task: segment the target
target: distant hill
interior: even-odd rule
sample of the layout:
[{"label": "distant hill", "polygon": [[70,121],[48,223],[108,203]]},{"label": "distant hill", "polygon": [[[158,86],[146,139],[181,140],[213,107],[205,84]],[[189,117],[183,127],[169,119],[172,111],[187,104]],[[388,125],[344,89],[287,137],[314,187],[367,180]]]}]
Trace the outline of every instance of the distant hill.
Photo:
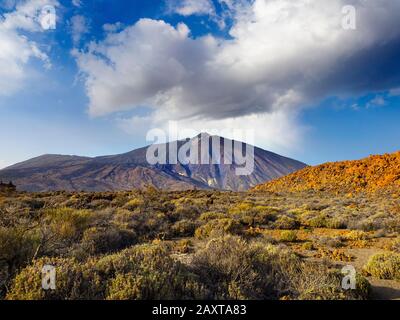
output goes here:
[{"label": "distant hill", "polygon": [[[147,146],[124,154],[91,158],[85,157],[58,155],[45,155],[11,166],[0,171],[0,180],[13,181],[17,186],[18,190],[35,192],[64,190],[69,191],[111,191],[126,190],[151,186],[161,189],[171,190],[211,189],[238,191],[244,191],[259,184],[288,174],[305,167],[305,164],[255,147],[254,156],[255,170],[250,176],[237,176],[235,171],[239,166],[235,162],[231,165],[219,164],[200,165],[192,164],[153,165],[149,165],[146,159]],[[210,135],[204,134],[190,139],[182,140],[177,142],[178,148],[187,143],[195,144],[199,149],[199,154],[204,139],[209,139]],[[224,146],[224,141],[222,138],[220,146],[222,151]],[[212,154],[212,146],[210,142],[208,153]],[[227,141],[234,146],[234,140]],[[223,154],[221,151],[221,163],[223,163]],[[169,150],[169,144],[166,144],[166,150]]]},{"label": "distant hill", "polygon": [[292,174],[267,183],[256,187],[253,190],[278,192],[287,191],[292,192],[312,190],[317,191],[328,191],[337,193],[344,192],[348,193],[386,191],[400,191],[400,151],[392,154],[379,155],[371,156],[365,159],[354,161],[348,161],[332,163],[328,163],[313,167],[308,167]]}]

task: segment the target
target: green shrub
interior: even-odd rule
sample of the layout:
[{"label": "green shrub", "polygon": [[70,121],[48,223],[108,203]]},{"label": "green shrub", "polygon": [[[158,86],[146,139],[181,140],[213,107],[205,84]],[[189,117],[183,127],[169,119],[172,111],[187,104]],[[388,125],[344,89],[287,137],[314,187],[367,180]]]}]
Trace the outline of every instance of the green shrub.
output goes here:
[{"label": "green shrub", "polygon": [[326,216],[322,214],[323,215],[320,215],[311,219],[308,221],[308,225],[313,228],[326,228],[327,226],[327,220]]},{"label": "green shrub", "polygon": [[10,271],[17,269],[22,266],[28,262],[32,259],[37,248],[39,244],[39,238],[33,233],[28,231],[23,228],[0,228],[0,261],[7,264]]},{"label": "green shrub", "polygon": [[299,229],[300,225],[300,222],[297,220],[293,218],[286,216],[281,216],[275,221],[274,226],[274,228],[284,230],[294,230]]},{"label": "green shrub", "polygon": [[238,205],[230,209],[229,212],[230,216],[237,220],[239,220],[242,224],[253,227],[260,225],[268,224],[271,221],[275,221],[277,214],[277,209],[264,206],[254,206],[253,204],[245,202]]},{"label": "green shrub", "polygon": [[356,292],[355,290],[356,297],[361,299],[366,300],[370,298],[372,292],[372,288],[371,285],[367,279],[359,274],[357,274],[356,279]]},{"label": "green shrub", "polygon": [[[167,250],[164,246],[152,245],[144,245],[125,250],[117,254],[106,256],[100,259],[91,259],[84,263],[80,263],[73,259],[45,258],[37,260],[31,265],[22,270],[16,277],[6,298],[10,300],[66,300],[129,299],[161,300],[170,299],[204,299],[207,294],[202,285],[198,283],[196,277],[183,265],[170,258]],[[56,290],[50,290],[46,291],[42,289],[42,269],[44,265],[51,265],[56,267]]]},{"label": "green shrub", "polygon": [[349,299],[360,298],[342,290],[340,285],[342,276],[332,270],[325,264],[304,261],[286,249],[261,242],[247,242],[236,236],[226,236],[221,238],[210,240],[206,247],[196,253],[191,264],[194,272],[198,275],[200,280],[212,294],[212,299],[248,299],[252,300],[279,299]]},{"label": "green shrub", "polygon": [[276,288],[273,287],[278,284],[277,278],[274,277],[275,273],[274,267],[272,266],[274,253],[272,247],[252,246],[240,238],[231,236],[211,240],[204,249],[196,253],[192,263],[193,268],[195,273],[199,275],[200,279],[213,294],[212,299],[260,299],[276,297]]},{"label": "green shrub", "polygon": [[364,269],[366,273],[380,279],[396,280],[400,281],[400,254],[394,253],[385,253],[381,254],[377,254],[371,257],[367,264],[365,265]]},{"label": "green shrub", "polygon": [[19,269],[25,267],[33,258],[39,246],[39,238],[34,233],[26,231],[24,228],[10,228],[8,229],[0,227],[0,299],[3,297],[11,279]]},{"label": "green shrub", "polygon": [[84,230],[88,228],[94,217],[90,211],[86,210],[76,210],[68,208],[63,208],[59,209],[49,209],[44,212],[44,224],[48,225],[53,233],[61,239],[78,239],[83,235]]},{"label": "green shrub", "polygon": [[195,233],[195,237],[199,239],[205,239],[211,237],[215,237],[228,234],[237,234],[241,232],[241,227],[240,223],[235,220],[228,218],[212,220],[197,229]]},{"label": "green shrub", "polygon": [[205,297],[205,292],[201,285],[197,281],[195,276],[189,272],[186,267],[170,258],[167,249],[162,246],[146,245],[137,247],[125,251],[112,257],[108,257],[98,262],[98,267],[109,276],[112,276],[107,289],[107,299],[112,300],[136,300],[140,299],[149,300],[184,299],[201,299]]},{"label": "green shrub", "polygon": [[172,236],[177,237],[193,237],[196,229],[196,225],[197,224],[192,221],[186,220],[182,220],[177,222],[172,226],[171,230],[172,232]]},{"label": "green shrub", "polygon": [[293,231],[285,230],[286,231],[282,231],[280,234],[279,240],[283,242],[293,242],[297,241],[297,232]]},{"label": "green shrub", "polygon": [[208,222],[212,220],[218,219],[222,219],[226,217],[226,215],[222,213],[210,212],[206,212],[200,215],[199,220],[204,222]]},{"label": "green shrub", "polygon": [[122,208],[130,210],[135,210],[135,209],[140,207],[143,206],[144,202],[143,199],[135,198],[130,200],[124,205],[124,207]]},{"label": "green shrub", "polygon": [[[47,258],[43,258],[35,261],[32,265],[22,270],[15,278],[6,299],[11,300],[77,300],[88,299],[92,300],[103,299],[105,287],[99,275],[95,270],[94,264],[89,262],[85,264],[81,264],[74,259]],[[42,268],[46,265],[50,265],[56,267],[56,290],[43,290],[42,285]]]},{"label": "green shrub", "polygon": [[369,237],[368,233],[367,233],[363,231],[353,230],[346,235],[346,239],[349,240],[354,240],[352,241],[359,240],[367,240]]},{"label": "green shrub", "polygon": [[346,229],[347,227],[347,225],[345,221],[341,219],[335,218],[331,219],[328,219],[326,222],[326,227],[332,229]]},{"label": "green shrub", "polygon": [[108,228],[94,227],[88,229],[84,232],[82,240],[77,247],[77,251],[76,253],[78,257],[86,257],[88,256],[115,252],[124,249],[133,245],[137,243],[137,236],[133,231],[121,229],[112,226]]}]

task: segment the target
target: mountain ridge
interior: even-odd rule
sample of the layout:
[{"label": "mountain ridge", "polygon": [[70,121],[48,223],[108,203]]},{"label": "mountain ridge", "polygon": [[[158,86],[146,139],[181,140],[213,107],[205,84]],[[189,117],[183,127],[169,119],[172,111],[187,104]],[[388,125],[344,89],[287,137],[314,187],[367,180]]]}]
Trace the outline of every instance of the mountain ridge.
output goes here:
[{"label": "mountain ridge", "polygon": [[[0,179],[13,181],[21,191],[113,191],[143,188],[148,186],[175,191],[191,189],[213,189],[237,191],[245,191],[261,183],[293,172],[306,166],[304,163],[258,148],[254,146],[254,172],[248,176],[237,176],[235,171],[239,166],[232,157],[233,164],[229,165],[223,164],[225,155],[222,151],[225,143],[229,143],[236,147],[235,141],[205,134],[194,137],[158,145],[165,148],[169,159],[169,145],[177,142],[178,149],[187,143],[193,144],[200,155],[203,141],[208,138],[208,153],[212,154],[213,149],[209,138],[216,137],[220,139],[220,164],[183,164],[179,161],[173,164],[162,164],[150,165],[147,161],[146,156],[149,146],[136,149],[122,154],[96,157],[84,157],[73,155],[46,154],[8,167],[0,171]],[[242,148],[250,145],[242,144]]]}]

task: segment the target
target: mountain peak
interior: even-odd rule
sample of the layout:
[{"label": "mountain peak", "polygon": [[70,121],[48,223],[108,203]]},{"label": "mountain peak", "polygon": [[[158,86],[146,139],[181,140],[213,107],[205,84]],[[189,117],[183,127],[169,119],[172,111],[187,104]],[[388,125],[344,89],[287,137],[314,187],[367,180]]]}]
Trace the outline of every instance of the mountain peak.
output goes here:
[{"label": "mountain peak", "polygon": [[[216,152],[220,157],[219,162],[215,161],[213,149],[214,145],[210,142],[208,150],[210,161],[203,163],[199,152],[199,162],[185,162],[179,158],[170,163],[149,163],[147,156],[150,147],[140,148],[124,154],[91,158],[74,156],[52,155],[46,155],[26,161],[0,171],[0,179],[14,181],[20,191],[54,191],[58,190],[75,191],[112,191],[136,189],[151,185],[159,189],[175,190],[202,189],[216,189],[236,191],[244,191],[259,184],[288,174],[305,167],[303,163],[257,148],[249,159],[254,165],[247,176],[239,176],[237,172],[244,166],[234,161],[226,161],[226,155],[222,152]],[[188,140],[194,145],[199,144],[199,150],[203,150],[202,142],[213,136],[206,132],[203,132],[197,136]],[[159,145],[159,150],[167,151],[167,158],[170,160],[168,144],[164,146]],[[179,149],[185,141],[175,141]],[[223,148],[224,144],[223,138],[221,138],[220,147]]]}]

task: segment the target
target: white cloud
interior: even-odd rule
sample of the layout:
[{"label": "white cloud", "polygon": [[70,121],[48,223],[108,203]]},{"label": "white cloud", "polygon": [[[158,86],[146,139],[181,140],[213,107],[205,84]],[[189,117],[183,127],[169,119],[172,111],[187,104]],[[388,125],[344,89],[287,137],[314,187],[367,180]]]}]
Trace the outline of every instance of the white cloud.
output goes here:
[{"label": "white cloud", "polygon": [[0,18],[0,95],[11,95],[20,89],[26,79],[29,78],[28,64],[31,58],[36,58],[43,61],[45,67],[49,67],[50,63],[46,54],[40,50],[38,44],[28,39],[27,36],[21,34],[20,30],[31,32],[38,32],[43,31],[38,22],[38,13],[44,5],[52,4],[56,6],[58,2],[54,0],[30,0],[18,4],[14,11],[4,14],[3,18]]},{"label": "white cloud", "polygon": [[[295,114],[288,114],[283,111],[274,111],[276,112],[254,115],[250,115],[234,118],[228,118],[221,120],[214,120],[204,121],[197,119],[187,119],[181,120],[175,123],[179,130],[177,133],[180,139],[187,138],[203,132],[220,135],[227,138],[240,140],[252,144],[256,141],[256,145],[265,149],[270,150],[284,154],[289,154],[301,150],[301,142],[309,129],[299,123]],[[154,114],[151,116],[136,116],[126,119],[119,119],[118,122],[120,128],[129,134],[142,139],[146,139],[146,133],[150,130],[156,128],[160,129],[168,133],[170,123],[165,120],[165,115]],[[234,136],[235,132],[243,135],[240,137]],[[188,135],[187,132],[197,132]]]},{"label": "white cloud", "polygon": [[372,108],[382,107],[386,105],[387,103],[383,96],[376,96],[367,103],[366,106],[367,109]]},{"label": "white cloud", "polygon": [[39,18],[42,8],[48,5],[52,6],[57,7],[59,4],[57,0],[26,0],[28,1],[18,2],[15,10],[11,12],[4,15],[3,21],[1,21],[1,25],[5,28],[9,30],[23,30],[31,32],[39,32],[44,31],[41,27],[39,22]]},{"label": "white cloud", "polygon": [[118,23],[110,24],[104,24],[103,26],[103,30],[106,32],[111,33],[119,31],[123,28],[123,24],[120,22],[116,22]]},{"label": "white cloud", "polygon": [[82,5],[82,1],[80,0],[72,0],[72,4],[76,7],[81,7]]},{"label": "white cloud", "polygon": [[200,15],[212,15],[216,12],[213,4],[211,0],[172,0],[168,1],[168,7],[169,7],[168,11],[176,13],[183,16]]},{"label": "white cloud", "polygon": [[90,28],[89,24],[87,20],[84,16],[80,15],[76,15],[71,18],[71,32],[74,45],[76,45],[80,42],[82,35],[89,32],[89,28]]},{"label": "white cloud", "polygon": [[[342,29],[342,8],[349,1],[341,0],[324,1],[314,0],[256,0],[251,2],[240,0],[220,0],[234,21],[230,34],[232,39],[220,39],[210,36],[193,39],[187,26],[182,23],[176,28],[162,21],[144,19],[118,33],[109,34],[103,42],[89,44],[88,50],[75,54],[81,72],[87,76],[86,85],[90,101],[89,110],[92,115],[99,116],[143,106],[150,106],[160,121],[174,119],[189,121],[219,121],[229,126],[229,119],[237,119],[232,125],[244,124],[257,115],[267,123],[268,114],[280,114],[279,121],[283,123],[306,105],[327,96],[339,94],[358,94],[382,86],[375,78],[383,69],[381,64],[377,67],[376,61],[384,61],[385,54],[399,51],[400,35],[400,21],[398,17],[400,2],[388,0],[351,0],[357,7],[357,32]],[[296,132],[295,122],[287,120],[288,126],[279,131],[281,136],[285,130]],[[269,130],[270,138],[278,139],[278,134]],[[388,89],[400,83],[384,83]],[[291,137],[283,136],[287,141],[291,141]],[[262,129],[262,120],[259,124]]]}]

